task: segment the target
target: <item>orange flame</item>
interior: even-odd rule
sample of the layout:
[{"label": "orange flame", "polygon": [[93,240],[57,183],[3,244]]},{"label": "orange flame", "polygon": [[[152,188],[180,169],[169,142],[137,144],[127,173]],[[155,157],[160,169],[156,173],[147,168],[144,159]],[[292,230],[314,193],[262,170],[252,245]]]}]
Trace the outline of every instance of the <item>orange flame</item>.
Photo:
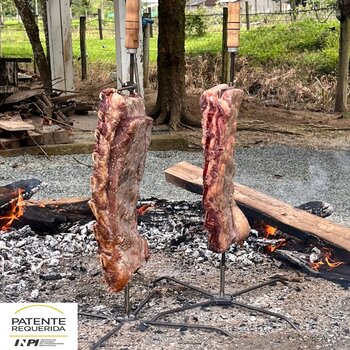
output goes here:
[{"label": "orange flame", "polygon": [[152,202],[151,204],[147,204],[140,206],[142,207],[137,208],[137,215],[141,216],[145,214],[147,212],[153,209],[154,208],[154,204]]},{"label": "orange flame", "polygon": [[265,227],[265,237],[268,238],[270,236],[274,236],[276,234],[277,228],[278,227],[274,227],[266,224]]},{"label": "orange flame", "polygon": [[330,269],[335,268],[341,265],[345,264],[345,262],[339,261],[332,257],[332,253],[330,249],[324,248],[323,249],[323,259],[322,257],[319,261],[311,262],[310,265],[314,270],[318,271],[321,266],[324,265],[327,267],[332,268]]},{"label": "orange flame", "polygon": [[11,203],[11,208],[8,213],[4,216],[0,217],[0,231],[5,231],[9,229],[13,222],[13,221],[18,219],[23,215],[24,211],[24,202],[22,194],[23,190],[19,189],[17,198]]},{"label": "orange flame", "polygon": [[[271,238],[271,236],[275,236],[277,231],[277,227],[271,226],[266,224],[264,228],[265,239],[266,238]],[[270,245],[266,247],[266,251],[269,253],[271,253],[278,249],[280,247],[285,245],[286,244],[286,240],[281,240],[278,244],[274,245]]]}]

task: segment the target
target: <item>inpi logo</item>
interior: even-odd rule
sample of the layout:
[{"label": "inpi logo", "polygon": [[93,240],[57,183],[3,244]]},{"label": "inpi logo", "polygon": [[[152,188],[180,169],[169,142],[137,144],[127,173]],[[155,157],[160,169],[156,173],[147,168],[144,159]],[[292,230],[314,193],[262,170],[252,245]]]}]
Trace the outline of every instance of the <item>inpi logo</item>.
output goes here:
[{"label": "inpi logo", "polygon": [[39,339],[17,339],[15,342],[15,346],[23,347],[38,346],[39,344]]}]

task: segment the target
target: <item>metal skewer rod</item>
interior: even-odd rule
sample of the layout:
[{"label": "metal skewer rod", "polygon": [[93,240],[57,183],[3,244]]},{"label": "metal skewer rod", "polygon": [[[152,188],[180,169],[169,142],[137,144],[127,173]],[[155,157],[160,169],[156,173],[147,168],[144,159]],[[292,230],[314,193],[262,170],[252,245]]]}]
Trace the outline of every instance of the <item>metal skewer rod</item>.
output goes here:
[{"label": "metal skewer rod", "polygon": [[129,283],[125,286],[124,290],[124,294],[125,308],[125,315],[128,316],[130,315],[130,288]]},{"label": "metal skewer rod", "polygon": [[235,64],[236,52],[231,52],[230,69],[230,84],[228,85],[232,86],[234,85],[235,71]]},{"label": "metal skewer rod", "polygon": [[135,84],[134,83],[134,76],[135,60],[135,54],[131,53],[130,54],[130,76],[129,80],[131,85]]},{"label": "metal skewer rod", "polygon": [[220,270],[220,297],[223,297],[225,294],[225,269],[226,265],[225,264],[226,260],[225,256],[225,252],[224,251],[221,255]]}]

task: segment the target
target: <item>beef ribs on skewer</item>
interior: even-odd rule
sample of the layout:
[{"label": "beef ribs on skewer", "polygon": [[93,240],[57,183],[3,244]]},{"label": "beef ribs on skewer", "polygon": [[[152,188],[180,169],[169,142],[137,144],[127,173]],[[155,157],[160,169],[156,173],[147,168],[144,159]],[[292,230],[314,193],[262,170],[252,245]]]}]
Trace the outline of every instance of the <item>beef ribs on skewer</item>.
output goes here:
[{"label": "beef ribs on skewer", "polygon": [[236,127],[239,108],[243,98],[243,91],[232,88],[224,83],[206,91],[202,95],[200,101],[201,109],[203,116],[202,122],[203,130],[203,135],[202,142],[204,150],[204,157],[205,161],[203,175],[203,204],[205,211],[205,227],[209,235],[209,249],[218,253],[222,253],[226,251],[233,242],[240,242],[249,235],[250,228],[247,219],[238,207],[233,198],[234,188],[234,183],[233,179],[235,171],[234,156],[234,150],[236,138]]},{"label": "beef ribs on skewer", "polygon": [[144,171],[147,150],[150,142],[152,123],[152,119],[146,116],[143,99],[137,95],[125,96],[112,89],[105,89],[100,93],[101,105],[98,113],[99,119],[96,134],[96,145],[93,154],[94,169],[91,179],[92,198],[89,204],[96,218],[96,223],[94,227],[94,234],[98,242],[99,254],[104,271],[106,280],[109,286],[113,291],[118,292],[127,284],[133,273],[139,269],[144,261],[148,259],[149,255],[147,243],[139,234],[137,230],[137,222],[136,207],[139,194],[139,187]]}]

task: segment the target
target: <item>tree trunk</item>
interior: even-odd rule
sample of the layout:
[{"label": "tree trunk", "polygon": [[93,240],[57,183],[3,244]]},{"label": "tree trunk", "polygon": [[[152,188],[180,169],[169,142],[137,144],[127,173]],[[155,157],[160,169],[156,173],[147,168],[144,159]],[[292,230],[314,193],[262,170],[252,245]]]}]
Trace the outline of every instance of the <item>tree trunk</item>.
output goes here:
[{"label": "tree trunk", "polygon": [[340,23],[339,53],[338,71],[337,78],[336,96],[335,107],[335,112],[347,112],[348,109],[347,104],[348,78],[349,72],[349,61],[350,39],[350,0],[340,0],[338,3],[341,12]]},{"label": "tree trunk", "polygon": [[50,86],[51,82],[51,78],[50,69],[40,40],[38,27],[35,21],[35,18],[29,3],[28,0],[14,0],[15,5],[22,20],[27,34],[31,44],[35,60],[37,64],[41,80],[44,86]]},{"label": "tree trunk", "polygon": [[155,124],[161,124],[166,123],[170,125],[171,129],[176,130],[181,126],[181,123],[186,123],[187,108],[186,103],[185,78],[185,50],[184,46],[185,40],[185,8],[186,0],[181,0],[175,1],[159,0],[159,22],[158,51],[157,65],[158,73],[158,92],[156,104],[150,115],[155,119]]},{"label": "tree trunk", "polygon": [[[48,22],[47,13],[47,8],[46,1],[48,0],[39,0],[43,23],[45,35],[46,56],[46,58],[50,69],[50,59],[49,40]],[[50,72],[50,81],[52,77],[51,76],[51,69]]]}]

